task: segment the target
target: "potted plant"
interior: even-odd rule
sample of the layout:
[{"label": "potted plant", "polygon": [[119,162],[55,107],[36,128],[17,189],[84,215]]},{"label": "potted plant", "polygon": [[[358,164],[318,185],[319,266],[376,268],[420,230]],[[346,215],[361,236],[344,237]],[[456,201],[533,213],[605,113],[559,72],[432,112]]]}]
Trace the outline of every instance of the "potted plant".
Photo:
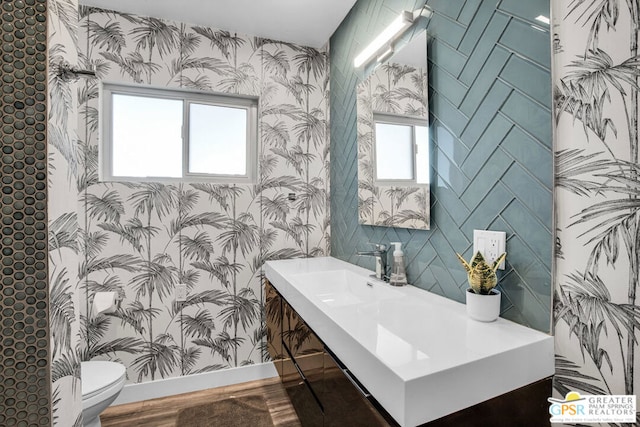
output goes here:
[{"label": "potted plant", "polygon": [[499,265],[507,257],[505,252],[497,258],[491,266],[485,261],[482,254],[478,251],[468,264],[460,254],[456,254],[468,274],[468,280],[470,287],[466,293],[466,304],[467,314],[472,318],[479,321],[486,322],[494,321],[499,317],[501,292],[495,289],[497,282],[497,277],[495,273]]}]

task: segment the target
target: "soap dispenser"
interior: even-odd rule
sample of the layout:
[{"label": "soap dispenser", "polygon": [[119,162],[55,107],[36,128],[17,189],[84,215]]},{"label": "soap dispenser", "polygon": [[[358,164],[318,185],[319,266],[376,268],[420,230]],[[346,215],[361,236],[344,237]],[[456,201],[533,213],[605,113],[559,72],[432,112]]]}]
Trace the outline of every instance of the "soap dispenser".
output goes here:
[{"label": "soap dispenser", "polygon": [[401,247],[401,242],[390,242],[395,248],[393,254],[393,263],[390,278],[390,285],[395,286],[403,286],[408,284],[406,275],[404,259],[404,254]]}]

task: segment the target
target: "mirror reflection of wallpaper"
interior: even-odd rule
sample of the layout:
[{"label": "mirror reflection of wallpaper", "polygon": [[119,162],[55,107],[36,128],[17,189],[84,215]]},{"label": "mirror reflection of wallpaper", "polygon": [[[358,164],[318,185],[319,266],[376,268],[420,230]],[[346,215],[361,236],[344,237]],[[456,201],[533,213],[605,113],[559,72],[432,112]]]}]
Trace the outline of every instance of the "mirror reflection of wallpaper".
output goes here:
[{"label": "mirror reflection of wallpaper", "polygon": [[423,118],[428,122],[427,89],[427,73],[425,69],[392,63],[387,63],[377,68],[371,76],[357,87],[358,130],[358,175],[359,219],[361,224],[418,229],[429,229],[430,221],[429,207],[430,201],[429,186],[398,186],[380,185],[375,182],[374,169],[374,112],[401,115]]}]

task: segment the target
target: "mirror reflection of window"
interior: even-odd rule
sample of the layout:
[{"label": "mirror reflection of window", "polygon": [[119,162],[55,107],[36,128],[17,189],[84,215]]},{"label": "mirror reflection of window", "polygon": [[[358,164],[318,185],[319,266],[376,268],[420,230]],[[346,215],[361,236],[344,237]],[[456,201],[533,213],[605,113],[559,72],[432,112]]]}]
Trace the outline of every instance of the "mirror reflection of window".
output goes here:
[{"label": "mirror reflection of window", "polygon": [[376,171],[376,180],[395,180],[412,181],[414,178],[414,173],[413,166],[414,160],[413,130],[412,126],[389,123],[384,123],[376,122],[375,129]]},{"label": "mirror reflection of window", "polygon": [[430,170],[429,147],[429,135],[427,126],[416,126],[415,129],[416,153],[416,184],[429,184],[430,180]]},{"label": "mirror reflection of window", "polygon": [[391,184],[429,184],[428,134],[428,128],[420,118],[402,117],[377,113],[374,113],[375,132],[374,136],[375,146],[375,173],[376,181]]}]

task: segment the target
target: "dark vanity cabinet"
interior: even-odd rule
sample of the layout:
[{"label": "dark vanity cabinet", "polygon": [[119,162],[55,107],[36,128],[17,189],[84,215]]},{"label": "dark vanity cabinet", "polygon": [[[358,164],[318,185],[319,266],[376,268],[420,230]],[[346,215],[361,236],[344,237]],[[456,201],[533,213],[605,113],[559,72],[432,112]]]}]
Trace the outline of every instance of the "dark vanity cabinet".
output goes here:
[{"label": "dark vanity cabinet", "polygon": [[271,285],[267,282],[265,286],[267,323],[267,343],[269,352],[303,427],[328,426],[386,426],[390,425],[368,399],[369,395],[364,389],[315,334]]}]

